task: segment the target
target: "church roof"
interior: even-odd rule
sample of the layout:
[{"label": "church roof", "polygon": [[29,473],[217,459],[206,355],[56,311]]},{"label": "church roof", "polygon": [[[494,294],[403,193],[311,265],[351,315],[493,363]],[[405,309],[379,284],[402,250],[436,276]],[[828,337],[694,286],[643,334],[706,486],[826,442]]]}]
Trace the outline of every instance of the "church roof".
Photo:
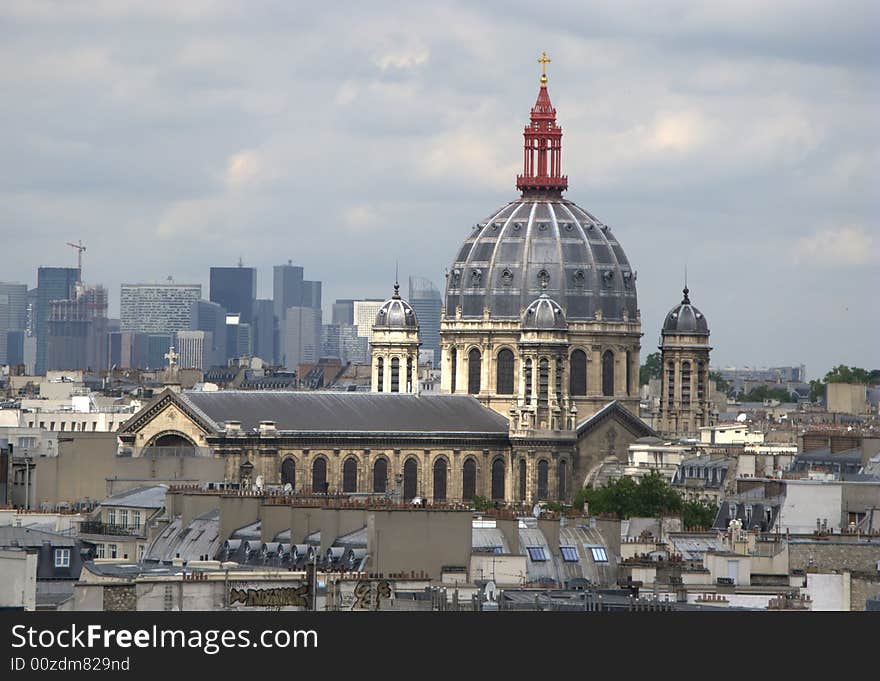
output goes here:
[{"label": "church roof", "polygon": [[180,392],[176,397],[209,420],[218,433],[227,421],[240,421],[242,430],[246,432],[258,429],[260,421],[274,421],[278,432],[316,433],[326,432],[343,433],[413,433],[424,432],[507,435],[508,419],[483,406],[474,397],[462,395],[415,395],[395,393],[365,393],[318,391],[232,391],[198,392]]},{"label": "church roof", "polygon": [[689,290],[686,286],[683,290],[683,297],[682,302],[671,310],[667,315],[664,322],[662,332],[664,334],[684,334],[709,335],[709,330],[705,317],[691,302],[689,298]]},{"label": "church roof", "polygon": [[615,400],[607,404],[577,426],[577,434],[579,438],[595,428],[607,419],[616,417],[622,423],[635,435],[640,438],[649,436],[658,437],[658,433],[624,407],[619,401]]}]

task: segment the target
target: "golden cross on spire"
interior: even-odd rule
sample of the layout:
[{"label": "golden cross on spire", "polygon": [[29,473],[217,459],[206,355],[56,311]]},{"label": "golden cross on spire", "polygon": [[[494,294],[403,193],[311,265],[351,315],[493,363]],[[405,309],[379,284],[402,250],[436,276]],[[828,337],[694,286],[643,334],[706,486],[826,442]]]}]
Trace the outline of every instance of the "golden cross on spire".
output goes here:
[{"label": "golden cross on spire", "polygon": [[547,83],[546,69],[546,65],[552,61],[551,59],[547,57],[546,51],[544,51],[541,58],[537,59],[537,62],[541,64],[542,70],[541,81],[542,85]]}]

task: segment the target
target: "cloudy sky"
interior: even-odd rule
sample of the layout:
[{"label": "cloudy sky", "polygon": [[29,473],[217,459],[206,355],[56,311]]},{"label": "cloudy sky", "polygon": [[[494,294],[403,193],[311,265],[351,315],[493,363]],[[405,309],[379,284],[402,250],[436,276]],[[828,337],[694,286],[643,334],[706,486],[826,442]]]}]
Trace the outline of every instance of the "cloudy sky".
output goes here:
[{"label": "cloudy sky", "polygon": [[663,315],[680,299],[685,264],[694,301],[711,323],[714,365],[806,364],[811,378],[838,363],[880,367],[880,327],[877,298],[880,281],[880,145],[877,30],[880,20],[877,2],[582,2],[213,2],[206,0],[73,3],[7,0],[0,5],[0,223],[4,280],[36,283],[37,265],[74,266],[76,254],[64,242],[85,242],[85,280],[109,286],[112,312],[118,312],[119,283],[165,280],[205,284],[210,265],[256,265],[260,297],[271,297],[271,266],[291,259],[324,284],[325,308],[336,298],[389,295],[395,268],[443,282],[444,272],[472,225],[514,197],[523,128],[537,91],[540,51],[550,53],[550,92],[564,130],[565,164],[572,199],[613,227],[638,275],[644,354],[654,349]]}]

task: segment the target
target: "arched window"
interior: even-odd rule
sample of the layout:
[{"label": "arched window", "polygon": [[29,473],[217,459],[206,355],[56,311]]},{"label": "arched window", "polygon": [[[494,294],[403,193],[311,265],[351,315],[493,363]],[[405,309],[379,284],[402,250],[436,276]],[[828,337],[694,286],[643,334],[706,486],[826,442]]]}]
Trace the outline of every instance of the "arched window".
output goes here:
[{"label": "arched window", "polygon": [[476,395],[480,393],[481,371],[481,358],[480,351],[473,347],[468,354],[468,393],[472,395]]},{"label": "arched window", "polygon": [[476,462],[472,457],[465,460],[462,469],[462,498],[466,501],[472,500],[476,495]]},{"label": "arched window", "polygon": [[577,349],[571,354],[570,363],[570,387],[569,389],[570,395],[579,396],[587,394],[587,360],[586,353],[582,350]]},{"label": "arched window", "polygon": [[403,494],[404,500],[409,500],[417,496],[418,480],[418,465],[415,459],[410,458],[405,461],[403,474],[404,478],[403,483]]},{"label": "arched window", "polygon": [[682,363],[681,370],[681,397],[682,405],[686,407],[690,405],[691,399],[691,363],[686,361]]},{"label": "arched window", "polygon": [[412,357],[407,357],[406,378],[406,392],[413,392],[413,362]]},{"label": "arched window", "polygon": [[399,358],[395,357],[391,361],[391,382],[390,393],[399,392],[399,386],[400,362]]},{"label": "arched window", "polygon": [[559,462],[558,466],[557,483],[558,490],[557,491],[557,499],[560,501],[564,501],[567,494],[567,464],[564,460]]},{"label": "arched window", "polygon": [[611,350],[607,350],[603,353],[602,360],[602,386],[603,396],[614,396],[615,392],[614,383],[614,355]]},{"label": "arched window", "polygon": [[526,402],[531,402],[532,392],[532,377],[533,367],[531,358],[527,358],[525,361],[525,368],[524,372],[525,376],[525,396]]},{"label": "arched window", "polygon": [[702,404],[705,400],[705,386],[706,382],[704,362],[700,361],[697,365],[697,388],[698,402]]},{"label": "arched window", "polygon": [[525,459],[520,459],[519,466],[519,497],[522,502],[526,499],[527,489],[527,464]]},{"label": "arched window", "polygon": [[385,493],[387,489],[387,472],[388,464],[386,459],[380,458],[374,463],[373,470],[373,492],[378,493]]},{"label": "arched window", "polygon": [[433,497],[434,501],[445,501],[447,497],[447,465],[445,459],[439,458],[434,462],[433,473]]},{"label": "arched window", "polygon": [[561,356],[557,355],[555,362],[555,392],[557,403],[561,402],[563,390],[563,382],[564,362]]},{"label": "arched window", "polygon": [[377,360],[377,392],[382,392],[384,389],[384,359],[380,356]]},{"label": "arched window", "polygon": [[452,348],[450,352],[451,389],[450,390],[451,394],[456,392],[457,364],[457,352],[456,348]]},{"label": "arched window", "polygon": [[546,406],[548,400],[549,376],[549,361],[545,358],[541,358],[539,362],[539,388],[538,401],[539,405]]},{"label": "arched window", "polygon": [[348,493],[353,493],[357,491],[357,462],[355,458],[351,457],[344,462],[343,469],[343,492]]},{"label": "arched window", "polygon": [[675,367],[674,362],[670,361],[667,366],[667,396],[669,409],[671,408],[674,402],[675,390]]},{"label": "arched window", "polygon": [[543,459],[538,462],[538,477],[537,494],[539,500],[545,500],[548,498],[549,478],[549,466],[548,461]]},{"label": "arched window", "polygon": [[632,369],[631,364],[631,352],[627,350],[626,355],[626,370],[625,374],[626,378],[626,394],[629,395],[631,394],[631,373]]},{"label": "arched window", "polygon": [[327,479],[327,463],[325,458],[321,457],[317,457],[313,462],[312,469],[312,491],[316,493],[324,493],[328,490]]},{"label": "arched window", "polygon": [[295,461],[289,457],[284,459],[281,466],[281,484],[284,485],[289,483],[291,487],[295,487]]},{"label": "arched window", "polygon": [[491,498],[494,500],[503,500],[505,497],[505,465],[503,459],[498,458],[493,461],[492,467],[491,490]]},{"label": "arched window", "polygon": [[514,354],[510,349],[504,348],[498,354],[496,368],[496,392],[500,395],[512,395],[514,392]]}]

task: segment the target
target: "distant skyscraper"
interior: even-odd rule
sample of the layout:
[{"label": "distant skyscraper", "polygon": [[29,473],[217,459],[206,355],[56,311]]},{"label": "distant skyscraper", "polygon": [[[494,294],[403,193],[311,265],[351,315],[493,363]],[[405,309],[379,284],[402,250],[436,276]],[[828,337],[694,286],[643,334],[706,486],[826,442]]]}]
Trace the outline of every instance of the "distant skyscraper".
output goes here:
[{"label": "distant skyscraper", "polygon": [[298,364],[317,362],[320,354],[322,325],[321,324],[321,310],[308,307],[290,307],[286,312],[282,342],[283,351],[282,364],[290,370],[295,370]]},{"label": "distant skyscraper", "polygon": [[357,327],[353,324],[332,324],[323,326],[322,339],[322,349],[321,356],[326,357],[337,357],[344,363],[369,364],[369,346],[368,339],[359,335]]},{"label": "distant skyscraper", "polygon": [[6,333],[6,358],[5,362],[11,366],[15,366],[25,364],[25,347],[26,331],[22,330],[13,330]]},{"label": "distant skyscraper", "polygon": [[252,329],[251,325],[242,321],[239,315],[226,314],[226,332],[227,360],[249,356],[253,356],[253,344]]},{"label": "distant skyscraper", "polygon": [[292,307],[310,307],[316,309],[321,309],[321,282],[304,280],[302,267],[290,264],[274,266],[273,277],[273,296],[275,311],[275,315],[279,320],[279,325],[285,317],[286,310]]},{"label": "distant skyscraper", "polygon": [[237,267],[210,267],[210,300],[223,306],[229,314],[239,314],[242,323],[252,324],[253,310],[256,298],[257,276],[256,268]]},{"label": "distant skyscraper", "polygon": [[420,277],[409,277],[409,302],[414,310],[419,324],[419,331],[422,350],[433,350],[435,366],[437,368],[440,355],[440,322],[442,302],[442,297],[440,292],[430,280]]},{"label": "distant skyscraper", "polygon": [[149,366],[148,349],[148,335],[130,331],[117,331],[109,333],[109,367],[115,367],[119,369],[143,369]]},{"label": "distant skyscraper", "polygon": [[272,300],[262,299],[256,301],[254,308],[254,317],[252,326],[253,336],[253,354],[268,363],[277,364],[276,351],[276,341],[278,333],[278,326],[274,311],[274,304]]},{"label": "distant skyscraper", "polygon": [[201,298],[201,284],[122,284],[120,305],[121,315],[121,331],[135,331],[152,334],[171,334],[190,328],[192,309],[193,304]]},{"label": "distant skyscraper", "polygon": [[331,323],[334,325],[346,324],[350,325],[354,324],[354,300],[350,299],[337,299],[332,307],[332,319]]},{"label": "distant skyscraper", "polygon": [[161,369],[168,365],[165,355],[173,343],[174,339],[174,334],[153,333],[146,335],[147,341],[147,368],[154,369]]},{"label": "distant skyscraper", "polygon": [[178,364],[179,368],[193,368],[203,370],[209,368],[209,364],[212,345],[212,333],[198,330],[196,331],[181,331],[176,334],[176,351],[179,355]]},{"label": "distant skyscraper", "polygon": [[109,324],[107,317],[108,299],[107,290],[102,286],[77,283],[74,287],[73,295],[68,300],[52,300],[48,323],[48,340],[46,354],[46,370],[88,369],[98,371],[106,369],[109,356],[108,340]]},{"label": "distant skyscraper", "polygon": [[219,304],[203,300],[199,300],[193,304],[191,316],[190,330],[201,330],[211,334],[211,348],[208,361],[210,366],[225,366],[227,362],[227,351],[226,310]]},{"label": "distant skyscraper", "polygon": [[52,301],[61,300],[70,300],[76,283],[79,278],[79,270],[75,268],[41,267],[38,270],[38,278],[34,330],[37,338],[36,345],[35,373],[41,375],[46,373],[46,366],[48,342],[48,323],[52,307]]},{"label": "distant skyscraper", "polygon": [[354,323],[357,327],[359,336],[366,338],[368,342],[371,338],[372,328],[375,321],[377,312],[384,302],[382,299],[353,300],[353,307]]},{"label": "distant skyscraper", "polygon": [[24,284],[0,282],[0,364],[12,363],[7,356],[6,335],[10,332],[27,330],[27,286]]}]

